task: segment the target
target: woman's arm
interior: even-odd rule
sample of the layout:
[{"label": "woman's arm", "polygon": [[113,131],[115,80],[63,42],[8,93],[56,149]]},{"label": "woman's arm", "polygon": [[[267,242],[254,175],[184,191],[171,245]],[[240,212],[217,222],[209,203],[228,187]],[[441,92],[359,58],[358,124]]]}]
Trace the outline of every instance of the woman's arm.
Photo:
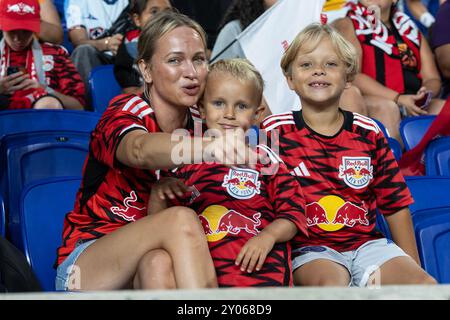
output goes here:
[{"label": "woman's arm", "polygon": [[416,242],[413,225],[409,209],[405,208],[395,213],[384,216],[389,226],[393,241],[401,248],[410,256],[420,265],[420,261],[418,252]]}]

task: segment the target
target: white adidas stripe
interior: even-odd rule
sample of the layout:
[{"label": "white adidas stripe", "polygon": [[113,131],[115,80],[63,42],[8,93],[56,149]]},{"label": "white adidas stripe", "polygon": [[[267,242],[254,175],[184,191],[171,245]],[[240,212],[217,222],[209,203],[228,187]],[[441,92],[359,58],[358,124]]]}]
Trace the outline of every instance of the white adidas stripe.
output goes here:
[{"label": "white adidas stripe", "polygon": [[127,103],[122,110],[124,111],[128,111],[128,109],[132,106],[138,101],[143,101],[140,97],[136,96],[135,97],[128,101]]},{"label": "white adidas stripe", "polygon": [[376,127],[372,125],[368,125],[359,121],[355,121],[353,122],[355,125],[359,125],[359,126],[371,131],[373,131],[378,134],[379,133],[379,129]]},{"label": "white adidas stripe", "polygon": [[142,119],[147,115],[152,113],[154,112],[149,106],[149,108],[142,111],[138,116],[141,120]]},{"label": "white adidas stripe", "polygon": [[135,124],[133,124],[129,126],[122,130],[120,134],[118,135],[122,135],[122,134],[130,129],[135,128],[141,128],[145,130],[147,132],[148,132],[147,128],[146,128],[143,126]]},{"label": "white adidas stripe", "polygon": [[284,120],[288,119],[293,118],[292,112],[286,112],[288,113],[284,113],[273,115],[272,115],[263,120],[263,125],[266,126],[271,122],[273,121],[280,120]]},{"label": "white adidas stripe", "polygon": [[144,107],[148,107],[148,104],[144,101],[141,102],[134,107],[130,112],[135,114],[139,111],[138,110]]},{"label": "white adidas stripe", "polygon": [[277,122],[270,126],[266,128],[265,129],[266,132],[268,132],[279,126],[286,124],[294,124],[295,126],[295,122],[292,120],[290,121],[283,121]]}]

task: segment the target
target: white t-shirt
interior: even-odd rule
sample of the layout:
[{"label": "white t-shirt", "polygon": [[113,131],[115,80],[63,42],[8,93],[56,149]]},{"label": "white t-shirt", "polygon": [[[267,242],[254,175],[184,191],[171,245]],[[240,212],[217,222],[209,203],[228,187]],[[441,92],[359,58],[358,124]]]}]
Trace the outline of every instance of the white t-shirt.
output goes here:
[{"label": "white t-shirt", "polygon": [[127,0],[67,0],[65,7],[65,15],[67,27],[68,30],[78,27],[84,27],[87,31],[89,39],[94,40],[101,37],[105,31],[109,29],[130,1]]}]

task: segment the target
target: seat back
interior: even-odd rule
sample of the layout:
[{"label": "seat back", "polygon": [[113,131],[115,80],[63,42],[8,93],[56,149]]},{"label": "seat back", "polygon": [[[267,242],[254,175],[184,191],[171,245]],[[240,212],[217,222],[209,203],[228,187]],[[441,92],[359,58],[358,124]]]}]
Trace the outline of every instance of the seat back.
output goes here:
[{"label": "seat back", "polygon": [[114,71],[114,65],[102,65],[94,68],[91,72],[89,78],[89,84],[92,98],[93,110],[98,113],[102,114],[108,106],[111,99],[120,94],[121,94],[121,87],[117,82],[115,78]]},{"label": "seat back", "polygon": [[396,160],[398,161],[401,159],[402,155],[402,149],[400,143],[394,138],[388,137],[387,140],[390,147],[393,153]]},{"label": "seat back", "polygon": [[61,244],[64,217],[68,212],[72,210],[75,202],[76,193],[80,186],[81,182],[81,177],[58,177],[38,181],[28,186],[22,193],[20,204],[21,227],[21,235],[24,246],[23,250],[44,291],[54,291],[56,273],[53,267],[56,260],[56,250]]},{"label": "seat back", "polygon": [[19,201],[21,193],[24,187],[37,180],[53,177],[64,176],[77,176],[81,177],[83,165],[87,155],[89,146],[89,134],[85,133],[71,132],[41,132],[39,133],[12,135],[5,137],[2,146],[3,154],[6,154],[6,175],[1,176],[2,188],[6,198],[5,203],[7,212],[8,222],[8,228],[11,242],[20,249],[24,248],[21,242],[20,231]]},{"label": "seat back", "polygon": [[85,132],[90,133],[95,127],[100,118],[99,114],[92,112],[68,110],[39,110],[30,109],[26,110],[8,110],[0,112],[0,139],[7,135],[22,133],[44,131],[63,131],[61,130],[70,131]]},{"label": "seat back", "polygon": [[419,254],[423,268],[440,283],[450,283],[450,208],[445,208],[443,209],[435,210],[424,215],[419,219],[414,222],[415,231]]},{"label": "seat back", "polygon": [[4,202],[2,194],[0,192],[0,236],[4,238],[5,236],[5,232],[6,218]]},{"label": "seat back", "polygon": [[415,201],[410,207],[413,218],[418,212],[429,209],[450,207],[450,177],[438,176],[409,176],[405,178],[408,187]]},{"label": "seat back", "polygon": [[402,120],[400,124],[400,132],[402,139],[404,143],[405,149],[407,151],[411,149],[417,145],[421,140],[425,134],[436,117],[437,116],[427,116],[409,117]]},{"label": "seat back", "polygon": [[425,167],[427,175],[437,175],[450,176],[450,137],[441,137],[430,142],[426,149],[425,154]]}]

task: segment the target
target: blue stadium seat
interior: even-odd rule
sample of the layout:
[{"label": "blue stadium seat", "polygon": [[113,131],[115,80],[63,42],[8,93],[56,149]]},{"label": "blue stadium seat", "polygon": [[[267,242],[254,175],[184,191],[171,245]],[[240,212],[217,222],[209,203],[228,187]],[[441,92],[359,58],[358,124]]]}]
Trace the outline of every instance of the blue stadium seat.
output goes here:
[{"label": "blue stadium seat", "polygon": [[396,160],[398,161],[401,159],[402,155],[402,149],[400,143],[394,138],[388,137],[387,140],[392,151]]},{"label": "blue stadium seat", "polygon": [[103,113],[109,104],[110,100],[121,93],[121,89],[120,85],[116,81],[113,69],[115,65],[105,65],[94,68],[91,72],[89,78],[89,84],[92,97],[93,110],[99,113]]},{"label": "blue stadium seat", "polygon": [[56,272],[53,266],[56,260],[56,249],[61,245],[63,224],[65,214],[72,210],[75,202],[76,193],[81,183],[81,178],[77,177],[59,177],[39,181],[30,185],[23,191],[20,203],[21,235],[22,241],[24,245],[24,252],[44,291],[54,291]]},{"label": "blue stadium seat", "polygon": [[450,137],[440,137],[430,142],[426,149],[425,154],[425,171],[427,175],[439,175],[450,176]]},{"label": "blue stadium seat", "polygon": [[415,201],[410,207],[413,218],[413,220],[415,215],[419,215],[422,210],[450,207],[450,199],[449,195],[450,185],[450,177],[438,176],[409,176],[405,178],[408,187]]},{"label": "blue stadium seat", "polygon": [[65,176],[81,176],[82,172],[82,168],[88,151],[89,143],[89,134],[76,132],[41,132],[39,133],[11,135],[4,137],[0,154],[7,155],[3,162],[6,163],[6,174],[0,175],[1,179],[1,185],[5,199],[5,205],[7,213],[8,228],[11,242],[20,249],[23,249],[23,243],[20,242],[20,228],[19,207],[20,195],[24,187],[36,180],[52,177]]},{"label": "blue stadium seat", "polygon": [[436,117],[437,116],[425,116],[409,117],[402,120],[400,124],[400,132],[406,151],[410,150],[418,144]]},{"label": "blue stadium seat", "polygon": [[446,208],[444,209],[434,210],[434,211],[422,216],[421,219],[417,219],[414,224],[419,254],[423,268],[440,283],[450,284],[450,208]]},{"label": "blue stadium seat", "polygon": [[382,214],[377,210],[376,215],[376,228],[384,234],[386,238],[391,239],[392,239],[392,235],[391,235],[389,227],[386,220]]},{"label": "blue stadium seat", "polygon": [[0,112],[0,139],[7,135],[27,132],[48,131],[52,130],[57,131],[69,131],[86,132],[90,133],[95,127],[101,115],[92,112],[69,110],[37,110],[29,109],[27,110],[7,110]]},{"label": "blue stadium seat", "polygon": [[376,123],[382,131],[386,138],[390,136],[386,128],[383,124],[383,123],[376,119],[372,118],[372,120],[376,122]]}]

